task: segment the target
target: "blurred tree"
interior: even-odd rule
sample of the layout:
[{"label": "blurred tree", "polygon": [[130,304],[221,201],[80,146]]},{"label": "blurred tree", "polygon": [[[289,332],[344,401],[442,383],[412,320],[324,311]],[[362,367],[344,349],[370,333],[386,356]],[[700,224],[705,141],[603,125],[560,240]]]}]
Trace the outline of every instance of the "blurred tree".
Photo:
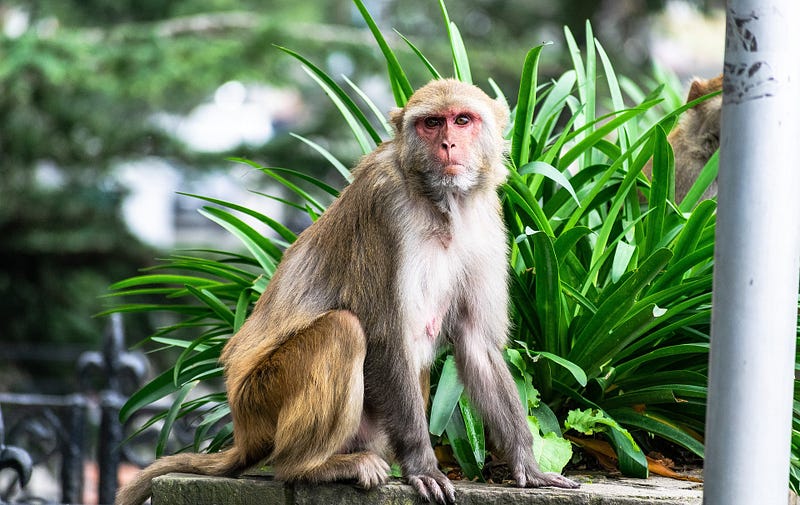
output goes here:
[{"label": "blurred tree", "polygon": [[[302,93],[314,114],[299,127],[302,133],[320,139],[339,155],[351,146],[341,129],[326,127],[336,114],[295,61],[271,46],[277,44],[296,49],[335,75],[343,73],[357,81],[383,70],[369,35],[350,0],[272,0],[268,6],[256,0],[4,0],[0,8],[0,244],[0,345],[15,342],[5,359],[41,357],[41,342],[77,343],[77,350],[96,345],[104,323],[90,316],[103,308],[99,299],[110,282],[128,276],[156,255],[127,231],[119,212],[125,189],[113,178],[111,169],[123,161],[157,156],[185,169],[219,166],[226,154],[250,157],[264,164],[302,166],[322,170],[327,166],[315,153],[283,135],[260,147],[241,146],[228,153],[203,154],[193,151],[166,132],[154,118],[160,113],[185,115],[227,81],[308,87]],[[567,24],[580,39],[585,19],[590,18],[609,48],[621,47],[642,28],[641,19],[663,7],[666,0],[601,0],[479,0],[449,8],[469,47],[477,83],[491,75],[508,94],[516,88],[520,65],[528,48],[546,40],[561,40],[561,26]],[[365,0],[387,35],[395,27],[437,61],[449,61],[437,1],[431,0]],[[391,43],[406,62],[415,58],[398,38]],[[1,378],[4,387],[39,387]],[[697,5],[721,4],[721,0],[696,0]],[[428,78],[422,73],[411,76],[415,85]],[[355,158],[359,153],[346,150],[344,157]],[[42,368],[27,362],[40,375]],[[546,60],[557,65],[558,56]]]},{"label": "blurred tree", "polygon": [[[314,49],[346,47],[356,54],[363,40],[361,30],[318,30],[307,44],[308,29],[300,30],[297,19],[318,22],[321,11],[300,2],[276,1],[268,13],[258,9],[259,2],[215,0],[154,1],[80,0],[39,0],[0,3],[0,182],[0,307],[0,344],[5,348],[2,359],[15,362],[16,369],[0,372],[2,388],[70,390],[74,385],[56,374],[72,370],[72,365],[41,367],[41,360],[73,360],[81,350],[97,345],[105,323],[91,316],[103,308],[100,298],[111,282],[131,275],[157,255],[128,232],[119,212],[124,191],[110,170],[121,161],[156,156],[185,168],[218,166],[225,155],[194,153],[158,125],[153,116],[160,112],[186,114],[228,80],[283,84],[296,79],[298,67],[270,44],[277,43]],[[270,158],[270,146],[244,154]],[[128,333],[135,341],[145,333],[132,331]],[[331,11],[342,2],[330,1]],[[321,164],[310,152],[302,154]]]}]

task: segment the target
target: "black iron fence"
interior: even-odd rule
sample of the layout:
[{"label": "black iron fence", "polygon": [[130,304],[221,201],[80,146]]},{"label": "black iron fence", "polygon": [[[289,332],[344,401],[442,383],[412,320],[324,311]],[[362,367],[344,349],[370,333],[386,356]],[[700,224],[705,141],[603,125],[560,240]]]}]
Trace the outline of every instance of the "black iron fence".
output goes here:
[{"label": "black iron fence", "polygon": [[[160,410],[160,405],[139,413],[139,417],[124,425],[119,422],[119,412],[128,394],[143,382],[148,368],[147,359],[142,355],[126,351],[121,316],[112,316],[102,351],[82,353],[77,364],[80,392],[62,396],[34,394],[0,393],[0,504],[15,503],[47,504],[54,503],[112,503],[118,484],[119,470],[124,463],[143,467],[152,456],[157,427],[137,438],[137,444],[122,444],[139,421]],[[189,421],[175,426],[170,446],[172,450],[186,445],[191,439],[192,427]],[[44,475],[45,485],[31,486],[32,475]],[[86,490],[87,470],[91,472],[96,489]]]}]

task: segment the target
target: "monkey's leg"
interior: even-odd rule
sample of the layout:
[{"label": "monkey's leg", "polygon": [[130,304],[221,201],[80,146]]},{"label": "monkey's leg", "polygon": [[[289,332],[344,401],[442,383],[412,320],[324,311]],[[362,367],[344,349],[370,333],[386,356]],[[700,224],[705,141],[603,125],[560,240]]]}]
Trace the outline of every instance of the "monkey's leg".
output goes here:
[{"label": "monkey's leg", "polygon": [[338,454],[357,434],[363,413],[364,382],[363,377],[363,364],[366,351],[365,335],[358,319],[348,311],[333,311],[321,316],[310,327],[295,335],[273,354],[271,366],[276,369],[275,380],[271,387],[282,394],[274,439],[273,451],[268,461],[272,464],[279,479],[319,482],[338,480],[354,480],[362,487],[369,488],[386,481],[389,466],[375,453]]},{"label": "monkey's leg", "polygon": [[426,501],[434,501],[441,504],[455,504],[455,488],[448,478],[439,468],[429,439],[425,407],[426,397],[420,389],[421,383],[427,384],[428,379],[421,376],[419,371],[410,366],[410,360],[401,354],[388,352],[378,346],[373,346],[371,353],[367,358],[367,399],[370,409],[379,420],[388,437],[390,447],[402,469],[405,479],[420,495]]}]

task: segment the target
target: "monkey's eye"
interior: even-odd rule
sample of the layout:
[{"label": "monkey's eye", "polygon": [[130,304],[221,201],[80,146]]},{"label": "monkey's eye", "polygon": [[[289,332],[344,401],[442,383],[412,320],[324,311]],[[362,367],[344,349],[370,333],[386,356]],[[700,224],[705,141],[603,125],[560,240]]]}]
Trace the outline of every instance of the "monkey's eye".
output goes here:
[{"label": "monkey's eye", "polygon": [[469,116],[465,114],[461,114],[456,117],[454,121],[455,124],[458,125],[462,126],[467,124],[471,121]]},{"label": "monkey's eye", "polygon": [[424,120],[424,124],[426,128],[431,128],[431,129],[439,127],[443,124],[443,119],[440,117],[426,117]]}]

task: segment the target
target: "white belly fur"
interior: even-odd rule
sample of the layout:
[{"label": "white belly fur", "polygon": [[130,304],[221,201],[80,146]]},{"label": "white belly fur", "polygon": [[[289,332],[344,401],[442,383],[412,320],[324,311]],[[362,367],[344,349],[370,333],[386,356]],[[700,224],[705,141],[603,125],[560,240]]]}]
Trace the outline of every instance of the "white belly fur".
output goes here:
[{"label": "white belly fur", "polygon": [[440,342],[440,331],[444,320],[461,287],[465,285],[463,277],[474,269],[478,269],[497,254],[504,255],[505,237],[493,200],[470,201],[470,209],[453,211],[451,218],[451,236],[449,241],[443,241],[441,237],[424,231],[431,228],[415,222],[414,213],[407,217],[406,227],[407,233],[401,247],[399,279],[399,299],[403,302],[404,322],[403,333],[409,353],[413,358],[416,370],[428,368],[434,359],[436,350]]}]

